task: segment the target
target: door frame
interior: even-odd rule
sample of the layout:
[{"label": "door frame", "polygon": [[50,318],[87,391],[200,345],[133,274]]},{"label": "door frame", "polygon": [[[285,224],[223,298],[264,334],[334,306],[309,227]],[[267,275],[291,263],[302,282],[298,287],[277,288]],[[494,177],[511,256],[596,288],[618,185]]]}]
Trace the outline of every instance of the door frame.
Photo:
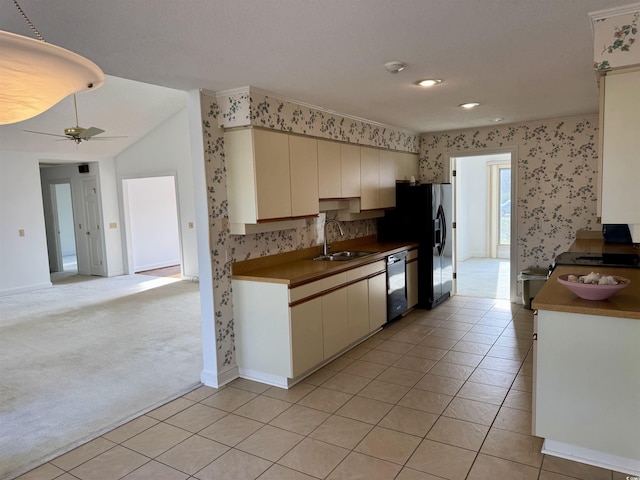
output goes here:
[{"label": "door frame", "polygon": [[[522,303],[521,297],[518,293],[517,275],[519,262],[518,251],[517,221],[518,217],[518,198],[517,194],[518,190],[518,146],[513,146],[491,149],[476,149],[472,151],[445,152],[448,163],[448,167],[444,172],[449,178],[448,182],[452,183],[453,195],[453,222],[456,222],[456,214],[457,210],[456,199],[456,184],[453,172],[457,158],[472,157],[505,154],[510,154],[511,160],[511,224],[510,265],[510,302],[515,303]],[[453,266],[454,276],[457,276],[457,259],[455,254],[457,247],[457,233],[454,227],[453,232]],[[456,293],[457,284],[454,279],[454,286],[453,293]]]}]

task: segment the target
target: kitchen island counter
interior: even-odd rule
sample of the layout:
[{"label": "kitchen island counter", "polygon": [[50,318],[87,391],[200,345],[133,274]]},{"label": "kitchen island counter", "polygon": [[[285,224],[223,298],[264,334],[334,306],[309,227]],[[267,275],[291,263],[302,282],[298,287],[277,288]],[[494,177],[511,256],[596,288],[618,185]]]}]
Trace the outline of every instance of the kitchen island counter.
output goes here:
[{"label": "kitchen island counter", "polygon": [[[634,319],[640,320],[640,269],[634,268],[601,267],[585,266],[558,266],[535,297],[532,303],[533,309],[562,312],[577,313]],[[578,297],[564,286],[557,281],[558,276],[564,274],[574,274],[585,275],[593,271],[603,274],[619,276],[630,279],[632,283],[626,288],[618,292],[608,299],[601,301],[585,300]]]}]

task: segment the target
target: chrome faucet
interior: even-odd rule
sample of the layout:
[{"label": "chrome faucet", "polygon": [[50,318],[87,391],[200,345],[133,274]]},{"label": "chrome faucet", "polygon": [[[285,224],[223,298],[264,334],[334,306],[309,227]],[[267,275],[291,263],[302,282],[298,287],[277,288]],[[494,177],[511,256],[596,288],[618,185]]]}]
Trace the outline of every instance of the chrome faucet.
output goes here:
[{"label": "chrome faucet", "polygon": [[334,223],[338,226],[340,234],[340,236],[344,236],[344,233],[342,228],[340,224],[337,220],[333,219],[328,219],[325,221],[324,228],[324,233],[323,254],[324,256],[328,255],[329,250],[330,248],[329,244],[327,240],[328,233],[327,232],[327,228],[329,224]]}]

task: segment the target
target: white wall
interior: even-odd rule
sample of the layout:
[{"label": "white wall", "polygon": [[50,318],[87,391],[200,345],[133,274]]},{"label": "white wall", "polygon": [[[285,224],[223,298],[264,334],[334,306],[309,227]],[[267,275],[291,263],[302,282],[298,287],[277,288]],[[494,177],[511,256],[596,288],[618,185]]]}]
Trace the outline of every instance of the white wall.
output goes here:
[{"label": "white wall", "polygon": [[123,180],[123,197],[127,236],[127,246],[131,256],[134,272],[138,272],[158,268],[180,264],[180,241],[179,237],[177,203],[175,188],[175,180],[173,176],[138,178]]},{"label": "white wall", "polygon": [[[0,296],[51,286],[49,268],[38,161],[29,155],[3,153],[0,161]],[[19,230],[24,230],[24,237],[19,236]]]},{"label": "white wall", "polygon": [[[126,179],[175,175],[177,182],[178,214],[179,220],[180,240],[182,251],[182,272],[185,277],[199,277],[195,223],[194,187],[187,113],[186,107],[166,121],[134,145],[116,156],[116,168],[120,192],[120,205],[122,210],[123,205],[121,180]],[[126,256],[131,257],[128,251]]]},{"label": "white wall", "polygon": [[488,171],[487,162],[489,157],[482,156],[478,157],[464,157],[456,158],[456,219],[457,261],[462,261],[474,257],[485,257],[489,255],[488,244],[488,231],[489,227],[488,216]]}]

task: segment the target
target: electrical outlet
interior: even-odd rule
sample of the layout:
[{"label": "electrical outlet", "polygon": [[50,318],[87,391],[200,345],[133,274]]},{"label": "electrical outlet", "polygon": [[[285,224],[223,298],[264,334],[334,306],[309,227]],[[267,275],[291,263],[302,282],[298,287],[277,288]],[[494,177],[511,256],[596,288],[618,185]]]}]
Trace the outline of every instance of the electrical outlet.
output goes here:
[{"label": "electrical outlet", "polygon": [[25,236],[25,232],[24,229],[19,229],[19,235],[20,237],[24,237]]}]

